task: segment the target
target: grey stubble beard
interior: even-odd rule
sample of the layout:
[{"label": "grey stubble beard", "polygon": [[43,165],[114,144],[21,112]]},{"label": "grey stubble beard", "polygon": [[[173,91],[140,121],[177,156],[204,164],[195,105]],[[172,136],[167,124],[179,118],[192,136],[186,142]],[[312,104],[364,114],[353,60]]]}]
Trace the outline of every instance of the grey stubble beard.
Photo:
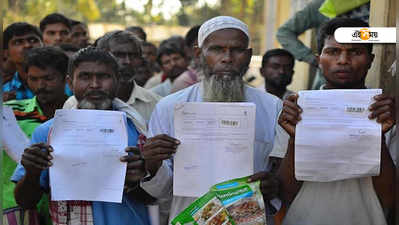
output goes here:
[{"label": "grey stubble beard", "polygon": [[94,103],[90,101],[85,98],[83,98],[80,102],[79,100],[78,107],[76,108],[80,109],[84,109],[101,110],[108,110],[112,108],[112,101],[110,98],[106,98],[102,101],[97,103]]},{"label": "grey stubble beard", "polygon": [[204,73],[203,84],[203,100],[206,102],[245,102],[246,100],[244,88],[244,83],[242,78],[248,68],[242,68],[240,72],[236,73],[237,74],[226,75],[222,77],[221,76],[213,75],[211,70],[206,63],[203,55],[201,55],[200,61],[202,72]]}]

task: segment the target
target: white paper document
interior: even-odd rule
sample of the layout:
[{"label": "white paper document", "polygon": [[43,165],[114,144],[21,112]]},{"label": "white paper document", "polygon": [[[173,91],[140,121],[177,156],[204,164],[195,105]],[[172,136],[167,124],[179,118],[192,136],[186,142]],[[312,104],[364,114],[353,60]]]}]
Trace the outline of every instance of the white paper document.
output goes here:
[{"label": "white paper document", "polygon": [[251,175],[253,174],[253,151],[255,132],[255,105],[252,103],[209,103],[189,102],[176,105],[174,115],[175,137],[181,141],[174,158],[174,165],[173,188],[174,195],[181,196],[198,197],[207,192],[212,185],[230,179]]},{"label": "white paper document", "polygon": [[54,119],[54,123],[50,132],[49,143],[54,148],[53,157],[53,164],[49,169],[52,200],[78,200],[95,201],[114,202],[121,203],[126,171],[126,163],[120,162],[120,157],[126,154],[125,149],[128,144],[128,140],[126,124],[126,117],[124,112],[96,110],[64,110],[57,110]]},{"label": "white paper document", "polygon": [[367,109],[374,101],[373,97],[382,93],[381,89],[364,89],[360,90],[337,90],[299,91],[298,105],[304,110],[301,115],[302,119],[296,126],[295,148],[295,173],[296,179],[306,181],[327,182],[346,179],[378,175],[380,168],[381,138],[381,125],[374,120],[370,120],[368,116],[371,112]]},{"label": "white paper document", "polygon": [[18,124],[15,116],[11,107],[3,106],[2,125],[2,133],[1,137],[2,145],[9,156],[16,162],[20,162],[23,153],[25,148],[29,147],[30,143],[29,139],[21,129]]}]

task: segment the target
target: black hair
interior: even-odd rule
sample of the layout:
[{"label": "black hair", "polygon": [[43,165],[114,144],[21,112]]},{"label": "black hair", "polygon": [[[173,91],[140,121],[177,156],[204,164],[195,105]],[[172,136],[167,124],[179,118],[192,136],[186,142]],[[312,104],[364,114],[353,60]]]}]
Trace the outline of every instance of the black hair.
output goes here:
[{"label": "black hair", "polygon": [[77,25],[81,25],[88,26],[86,24],[80,21],[72,19],[69,19],[71,27],[71,28]]},{"label": "black hair", "polygon": [[105,34],[102,38],[98,39],[97,44],[96,42],[96,47],[99,48],[109,51],[110,49],[110,45],[111,41],[114,41],[118,43],[128,43],[133,45],[138,49],[140,57],[142,53],[141,46],[141,42],[135,35],[128,31],[118,30],[115,31],[112,31]]},{"label": "black hair", "polygon": [[74,45],[66,43],[63,43],[58,46],[56,47],[58,47],[62,50],[65,51],[76,52],[81,48],[79,48]]},{"label": "black hair", "polygon": [[189,48],[193,47],[194,42],[198,39],[198,33],[201,25],[197,25],[193,27],[186,33],[185,40],[185,42],[186,46],[191,47]]},{"label": "black hair", "polygon": [[162,65],[161,58],[164,55],[179,54],[183,57],[185,57],[184,49],[180,48],[175,42],[170,42],[166,41],[166,42],[161,43],[157,51],[157,61],[159,65]]},{"label": "black hair", "polygon": [[171,44],[180,49],[182,50],[180,51],[184,51],[185,45],[185,41],[183,37],[178,35],[174,35],[164,40],[160,43],[160,46],[164,45],[168,45]]},{"label": "black hair", "polygon": [[145,41],[147,42],[142,42],[141,45],[144,46],[149,46],[154,48],[157,49],[156,45],[150,42],[149,42]]},{"label": "black hair", "polygon": [[75,70],[81,63],[88,62],[96,62],[105,64],[111,66],[112,69],[116,76],[117,78],[118,76],[118,64],[114,56],[113,56],[108,52],[102,49],[96,48],[91,46],[86,48],[81,49],[73,55],[72,56],[69,62],[68,67],[68,74],[72,77]]},{"label": "black hair", "polygon": [[40,21],[40,25],[39,26],[41,31],[44,32],[45,29],[47,25],[52,24],[61,23],[68,27],[69,30],[71,30],[71,26],[70,19],[59,13],[53,13],[46,16]]},{"label": "black hair", "polygon": [[51,68],[57,71],[61,74],[64,80],[67,73],[68,63],[69,58],[64,52],[59,49],[55,47],[49,47],[44,47],[34,48],[28,51],[25,56],[24,66],[26,73],[30,66],[35,66],[41,69]]},{"label": "black hair", "polygon": [[293,67],[295,63],[295,59],[293,55],[288,51],[284,49],[278,48],[276,49],[274,49],[266,51],[262,58],[262,67],[264,67],[269,59],[270,58],[274,56],[288,56],[291,60],[292,65]]},{"label": "black hair", "polygon": [[24,22],[18,22],[11,24],[4,30],[3,35],[3,49],[8,49],[8,45],[10,40],[15,36],[20,36],[25,35],[29,33],[32,33],[36,35],[41,39],[39,40],[43,40],[42,35],[42,34],[39,29],[35,26]]},{"label": "black hair", "polygon": [[[323,24],[319,30],[317,37],[318,54],[320,55],[324,46],[326,38],[330,36],[334,36],[334,34],[335,30],[341,27],[369,27],[368,23],[363,21],[363,20],[351,18],[335,18],[330,20]],[[364,44],[367,48],[369,54],[371,54],[373,45],[369,43],[365,44]]]},{"label": "black hair", "polygon": [[[147,35],[143,29],[142,27],[138,26],[130,26],[125,29],[125,30],[133,33],[137,36],[141,36],[140,35],[144,38],[138,37],[140,39],[144,39],[141,41],[146,41],[147,39]],[[139,35],[136,35],[137,34]]]}]

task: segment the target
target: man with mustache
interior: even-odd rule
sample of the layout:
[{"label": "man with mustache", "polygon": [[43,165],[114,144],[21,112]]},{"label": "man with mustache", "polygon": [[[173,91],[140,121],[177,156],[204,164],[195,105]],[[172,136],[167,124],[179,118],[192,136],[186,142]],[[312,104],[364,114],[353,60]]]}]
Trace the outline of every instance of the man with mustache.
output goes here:
[{"label": "man with mustache", "polygon": [[150,90],[158,95],[163,97],[169,95],[172,89],[172,84],[174,80],[187,70],[188,63],[185,57],[184,49],[180,48],[175,42],[169,39],[162,43],[158,49],[158,53],[157,60],[163,72],[161,79],[161,83],[154,87],[150,89]]},{"label": "man with mustache", "polygon": [[[131,32],[127,31],[118,30],[107,33],[101,38],[98,40],[97,47],[111,53],[116,59],[119,65],[120,78],[118,81],[118,89],[116,95],[119,99],[125,102],[136,110],[145,120],[148,123],[152,112],[156,104],[160,99],[161,97],[144,88],[140,87],[135,81],[136,77],[141,76],[140,72],[142,71],[140,67],[145,63],[143,58],[139,40]],[[74,108],[77,104],[76,98],[72,96],[67,101],[64,106],[64,108]]]},{"label": "man with mustache", "polygon": [[287,90],[287,86],[292,82],[292,78],[294,73],[295,58],[289,51],[282,49],[273,49],[268,51],[263,55],[262,62],[262,67],[260,68],[260,72],[265,81],[264,86],[265,90],[269,93],[274,95],[280,98],[280,99],[284,99],[290,95],[294,94],[294,92]]},{"label": "man with mustache", "polygon": [[[67,79],[78,102],[77,109],[112,110],[126,112],[127,120],[128,142],[129,146],[136,146],[139,134],[146,132],[146,125],[136,111],[116,97],[118,82],[118,63],[110,53],[100,49],[90,47],[81,50],[73,56],[69,63],[69,75]],[[144,204],[148,199],[143,198],[144,193],[137,182],[144,176],[144,162],[134,147],[126,147],[127,155],[120,159],[121,163],[127,163],[127,168],[122,203],[117,203],[90,201],[50,201],[50,207],[53,224],[82,224],[87,225],[118,224],[129,224],[150,225],[147,209]],[[17,183],[15,190],[15,199],[22,208],[29,209],[34,208],[43,192],[49,192],[49,178],[48,169],[52,164],[52,156],[53,148],[46,144],[49,131],[54,120],[50,120],[36,128],[32,136],[32,145],[24,150],[21,161],[14,173],[12,180]]]},{"label": "man with mustache", "polygon": [[[319,182],[299,181],[295,179],[294,161],[295,149],[295,126],[301,119],[302,110],[297,104],[298,95],[290,96],[284,101],[284,106],[279,119],[279,123],[289,135],[288,148],[280,149],[280,154],[283,159],[278,174],[281,184],[281,197],[285,204],[289,206],[287,214],[283,220],[283,224],[314,225],[318,224],[333,225],[339,224],[354,225],[360,224],[365,225],[387,224],[385,217],[394,207],[395,192],[394,183],[395,173],[394,165],[388,149],[390,139],[389,135],[395,123],[394,99],[382,94],[374,97],[375,102],[369,106],[370,113],[369,118],[374,119],[382,125],[381,146],[381,161],[380,174],[376,176],[350,179],[328,182]],[[336,18],[331,20],[322,26],[318,35],[318,54],[317,59],[320,67],[327,81],[323,89],[365,89],[365,79],[373,61],[372,44],[354,43],[343,44],[336,41],[334,37],[334,31],[340,27],[369,27],[367,23],[357,19]],[[280,138],[277,134],[276,141]],[[351,149],[341,149],[345,151]]]},{"label": "man with mustache", "polygon": [[27,75],[24,69],[23,63],[24,61],[24,54],[29,50],[35,47],[39,47],[43,46],[42,36],[38,28],[30,24],[22,22],[18,22],[10,25],[4,30],[3,37],[3,45],[4,53],[8,60],[15,65],[16,71],[12,79],[3,85],[3,101],[7,101],[13,99],[19,100],[32,98],[34,95],[27,85]]},{"label": "man with mustache", "polygon": [[[149,125],[149,134],[150,138],[144,146],[143,154],[146,164],[146,168],[151,175],[146,182],[142,182],[141,186],[149,193],[157,198],[164,198],[173,197],[170,209],[169,222],[191,203],[196,199],[179,196],[171,196],[173,176],[173,155],[181,141],[174,138],[173,109],[177,103],[188,102],[251,102],[256,104],[256,116],[254,154],[254,170],[256,174],[250,177],[252,181],[261,180],[261,190],[268,209],[272,208],[270,201],[276,197],[278,192],[278,181],[272,174],[268,173],[268,156],[272,148],[277,122],[278,114],[282,106],[281,101],[276,97],[263,91],[245,85],[242,78],[248,68],[252,54],[252,49],[248,48],[250,41],[250,37],[247,25],[235,18],[226,16],[219,16],[206,21],[201,27],[198,34],[198,47],[195,51],[200,60],[202,69],[204,73],[204,79],[200,82],[180,91],[163,98],[157,105],[152,115]],[[267,224],[273,224],[272,216],[267,216]]]},{"label": "man with mustache", "polygon": [[[31,89],[35,96],[30,99],[7,101],[4,105],[12,108],[16,117],[17,121],[19,125],[29,139],[35,128],[53,117],[56,109],[62,108],[67,97],[64,93],[63,88],[66,82],[66,76],[68,64],[68,57],[60,50],[50,47],[41,47],[30,50],[25,57],[25,71],[27,74],[27,85]],[[10,178],[16,167],[18,162],[13,161],[7,153],[3,150],[3,162],[2,166],[3,178],[3,210],[5,216],[15,212],[21,210],[15,201],[13,192],[15,185]],[[45,193],[37,207],[40,216],[39,219],[41,224],[51,224],[50,217],[48,211],[48,197]]]},{"label": "man with mustache", "polygon": [[71,19],[70,22],[71,27],[70,38],[70,44],[80,49],[80,48],[84,48],[88,46],[90,44],[89,41],[90,37],[89,36],[89,31],[87,26],[88,25],[80,21],[74,20]]}]

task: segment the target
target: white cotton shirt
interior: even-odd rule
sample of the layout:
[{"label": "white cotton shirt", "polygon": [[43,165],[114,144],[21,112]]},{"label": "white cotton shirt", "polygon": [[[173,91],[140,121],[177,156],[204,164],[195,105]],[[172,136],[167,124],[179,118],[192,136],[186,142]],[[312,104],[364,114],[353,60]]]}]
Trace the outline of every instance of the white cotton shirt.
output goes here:
[{"label": "white cotton shirt", "polygon": [[378,198],[374,190],[371,177],[365,177],[367,178],[352,179],[330,182],[303,182],[302,186],[296,197],[288,210],[284,219],[282,225],[387,225],[386,220]]},{"label": "white cotton shirt", "polygon": [[172,83],[170,79],[169,78],[165,80],[165,81],[150,89],[149,90],[154,93],[162,97],[164,97],[170,94],[171,94],[172,87]]}]

